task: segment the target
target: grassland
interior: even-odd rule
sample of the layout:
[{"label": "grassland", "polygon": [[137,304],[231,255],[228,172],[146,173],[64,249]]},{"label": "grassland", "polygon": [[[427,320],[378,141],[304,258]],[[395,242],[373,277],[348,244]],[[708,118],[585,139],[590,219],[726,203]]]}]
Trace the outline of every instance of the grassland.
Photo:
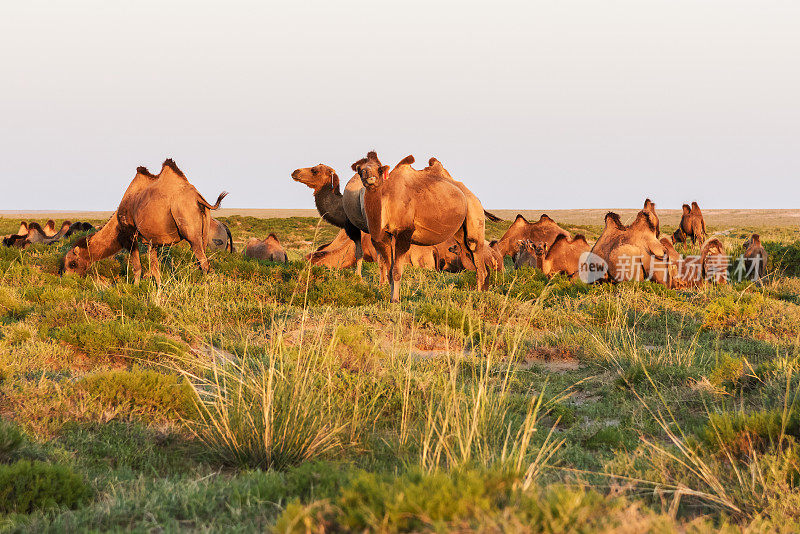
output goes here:
[{"label": "grassland", "polygon": [[[366,264],[364,283],[349,271],[333,272],[305,265],[301,256],[336,230],[309,217],[265,219],[233,215],[224,219],[238,241],[275,231],[287,247],[291,261],[285,266],[249,260],[239,254],[216,253],[209,276],[198,273],[184,245],[164,252],[162,287],[148,280],[132,285],[124,255],[100,262],[89,278],[58,277],[58,260],[69,245],[0,250],[0,530],[17,532],[108,530],[163,531],[379,531],[664,532],[705,531],[794,532],[800,530],[800,370],[800,228],[753,217],[719,225],[707,218],[735,256],[748,233],[758,230],[772,257],[770,278],[763,288],[744,283],[677,292],[650,283],[586,286],[526,269],[496,274],[490,292],[476,293],[474,275],[407,270],[401,305],[388,304],[387,288],[378,288],[376,265]],[[600,226],[567,217],[569,229],[597,237]],[[19,219],[0,219],[0,234],[14,232]],[[489,237],[499,237],[509,222],[488,224]]]}]

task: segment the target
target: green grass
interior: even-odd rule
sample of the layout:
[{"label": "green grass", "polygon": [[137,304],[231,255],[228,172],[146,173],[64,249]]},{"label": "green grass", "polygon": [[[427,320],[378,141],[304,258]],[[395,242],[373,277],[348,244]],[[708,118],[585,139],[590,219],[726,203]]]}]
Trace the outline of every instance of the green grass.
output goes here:
[{"label": "green grass", "polygon": [[[495,274],[489,292],[476,293],[474,273],[450,274],[406,269],[401,305],[390,305],[374,264],[365,264],[363,282],[351,272],[311,268],[300,260],[315,244],[331,239],[337,230],[312,218],[268,219],[226,217],[237,243],[275,231],[289,251],[289,264],[276,265],[225,252],[212,255],[213,273],[199,274],[185,244],[163,251],[161,288],[150,281],[130,284],[126,255],[102,261],[88,278],[57,276],[58,260],[71,244],[0,250],[0,480],[21,479],[0,510],[0,529],[24,532],[105,530],[302,531],[310,530],[425,531],[615,531],[798,530],[800,513],[800,398],[800,278],[796,278],[800,229],[737,227],[722,238],[735,254],[748,234],[757,231],[772,257],[772,275],[761,288],[746,283],[676,292],[651,283],[590,286],[526,269]],[[509,223],[487,223],[487,236],[500,237]],[[19,222],[0,218],[0,233],[14,232]],[[579,230],[595,238],[601,228],[587,225]]]}]

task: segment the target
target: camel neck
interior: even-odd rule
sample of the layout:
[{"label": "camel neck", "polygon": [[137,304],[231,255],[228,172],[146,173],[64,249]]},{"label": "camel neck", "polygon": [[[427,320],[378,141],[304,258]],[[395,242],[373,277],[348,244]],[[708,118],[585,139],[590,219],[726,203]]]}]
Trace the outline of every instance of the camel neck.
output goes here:
[{"label": "camel neck", "polygon": [[342,200],[343,196],[339,190],[338,185],[335,189],[329,184],[325,184],[323,187],[314,193],[315,204],[318,211],[324,220],[337,227],[342,228],[345,226],[347,219]]},{"label": "camel neck", "polygon": [[121,250],[122,246],[120,242],[119,227],[116,213],[114,213],[106,224],[98,231],[89,237],[88,242],[88,249],[90,258],[92,262],[101,260],[110,256]]}]

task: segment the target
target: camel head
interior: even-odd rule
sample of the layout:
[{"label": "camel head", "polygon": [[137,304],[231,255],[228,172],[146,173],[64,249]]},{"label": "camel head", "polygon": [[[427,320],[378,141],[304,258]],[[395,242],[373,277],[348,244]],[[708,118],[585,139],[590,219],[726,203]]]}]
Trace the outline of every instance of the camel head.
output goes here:
[{"label": "camel head", "polygon": [[352,164],[351,168],[359,175],[364,186],[368,189],[375,189],[382,185],[388,174],[389,166],[383,166],[377,156],[376,151],[369,151],[366,157]]},{"label": "camel head", "polygon": [[319,164],[313,167],[299,168],[292,172],[292,179],[305,185],[317,192],[327,185],[330,185],[333,190],[338,190],[339,184],[339,178],[335,171],[329,166],[323,164]]},{"label": "camel head", "polygon": [[64,274],[73,273],[81,276],[85,275],[89,268],[91,260],[88,248],[88,238],[84,237],[76,242],[74,247],[68,251],[63,260],[60,270],[60,274]]},{"label": "camel head", "polygon": [[533,254],[538,258],[542,258],[542,259],[546,256],[547,250],[547,243],[543,242],[538,242],[536,243],[530,242],[531,244]]}]

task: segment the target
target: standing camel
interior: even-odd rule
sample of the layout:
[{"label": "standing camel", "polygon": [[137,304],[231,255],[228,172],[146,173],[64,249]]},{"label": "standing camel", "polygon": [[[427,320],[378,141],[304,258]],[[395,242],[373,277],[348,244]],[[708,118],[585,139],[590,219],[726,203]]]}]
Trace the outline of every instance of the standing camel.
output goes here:
[{"label": "standing camel", "polygon": [[209,229],[210,210],[218,209],[227,192],[220,193],[215,205],[209,204],[189,181],[171,158],[163,163],[160,175],[153,175],[144,167],[138,167],[136,175],[124,194],[117,210],[100,230],[89,236],[79,239],[65,257],[62,272],[69,273],[85,274],[92,263],[112,255],[123,249],[130,251],[130,259],[134,272],[134,281],[138,282],[141,277],[141,268],[137,238],[148,244],[149,272],[160,286],[161,281],[156,248],[165,245],[172,245],[184,240],[188,241],[203,273],[208,272],[210,267],[205,251],[205,246]]},{"label": "standing camel", "polygon": [[391,302],[400,302],[400,283],[411,245],[437,245],[455,236],[477,268],[478,290],[486,290],[487,270],[484,262],[485,232],[484,211],[479,201],[463,184],[456,182],[435,158],[431,158],[428,168],[417,170],[412,168],[413,156],[406,157],[389,173],[389,166],[382,166],[375,152],[369,152],[366,158],[354,164],[365,188],[364,205],[371,236],[382,262],[388,263],[390,270]]}]

